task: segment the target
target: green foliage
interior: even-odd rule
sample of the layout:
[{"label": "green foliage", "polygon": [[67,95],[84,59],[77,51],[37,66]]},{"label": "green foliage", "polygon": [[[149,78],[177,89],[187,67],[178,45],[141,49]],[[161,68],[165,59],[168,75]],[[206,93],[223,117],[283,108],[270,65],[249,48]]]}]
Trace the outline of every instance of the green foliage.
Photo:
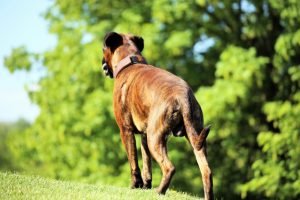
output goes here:
[{"label": "green foliage", "polygon": [[262,109],[268,123],[272,128],[260,130],[257,140],[258,144],[262,149],[262,156],[257,159],[252,165],[253,177],[249,182],[242,187],[242,196],[246,196],[247,192],[251,192],[264,195],[271,198],[275,197],[279,199],[298,199],[300,196],[300,184],[299,180],[300,176],[300,168],[298,160],[300,150],[299,146],[300,128],[300,98],[299,88],[300,84],[299,69],[299,59],[296,59],[300,53],[299,49],[300,45],[299,40],[299,27],[295,24],[299,22],[299,14],[298,10],[300,5],[298,1],[287,1],[285,6],[277,1],[270,1],[271,5],[280,13],[285,32],[279,36],[275,44],[275,53],[273,63],[275,69],[272,74],[273,81],[277,84],[276,98],[264,103]]},{"label": "green foliage", "polygon": [[[28,53],[24,47],[15,49],[4,63],[10,70],[29,69],[34,58],[40,58],[48,73],[39,82],[40,90],[31,93],[32,101],[40,106],[41,113],[35,122],[25,133],[13,134],[8,140],[12,161],[25,171],[55,178],[72,179],[93,183],[98,182],[124,186],[129,184],[129,168],[125,153],[122,147],[112,111],[112,91],[113,81],[105,78],[100,74],[102,40],[106,32],[111,31],[129,32],[143,36],[145,43],[143,54],[149,62],[166,69],[184,78],[194,90],[204,112],[205,122],[213,125],[212,131],[208,139],[208,153],[214,176],[214,189],[217,198],[236,199],[240,198],[253,199],[300,199],[299,177],[300,173],[298,157],[299,153],[300,95],[300,56],[299,1],[293,0],[282,1],[272,0],[185,1],[181,0],[128,1],[86,0],[80,1],[56,0],[45,14],[45,18],[49,21],[49,32],[57,36],[57,43],[55,49],[37,54]],[[189,145],[180,138],[171,138],[169,146],[170,156],[178,170],[170,187],[198,194],[201,189],[199,171]],[[160,176],[160,171],[155,167],[154,176],[157,186]]]},{"label": "green foliage", "polygon": [[198,198],[179,192],[172,191],[168,191],[165,196],[160,196],[153,190],[131,190],[127,188],[118,187],[101,185],[101,184],[94,185],[72,182],[52,180],[39,177],[35,176],[27,176],[15,174],[7,173],[0,173],[0,197],[2,200],[23,199],[70,199],[74,200],[89,199],[109,199],[126,200],[130,197],[131,200],[138,200],[142,199],[149,200],[155,200],[159,199],[166,200],[183,200],[181,199],[190,200],[194,200]]},{"label": "green foliage", "polygon": [[24,119],[19,119],[19,120],[13,123],[8,123],[0,122],[0,170],[15,170],[15,168],[14,164],[11,160],[11,153],[7,144],[8,139],[11,135],[18,134],[23,131],[31,125]]},{"label": "green foliage", "polygon": [[[263,72],[269,59],[262,57],[257,57],[255,49],[252,48],[248,50],[233,46],[229,46],[220,56],[220,60],[217,64],[216,75],[216,79],[214,85],[207,87],[201,87],[196,93],[196,97],[203,106],[203,110],[205,114],[205,120],[213,125],[212,132],[210,136],[210,147],[212,148],[209,153],[209,157],[214,158],[218,158],[212,162],[214,174],[214,183],[216,188],[220,188],[222,194],[226,194],[227,190],[238,192],[238,188],[239,184],[247,179],[248,167],[255,159],[252,154],[256,144],[257,129],[260,123],[256,115],[259,115],[260,109],[256,108],[263,98],[259,91],[261,91],[263,86],[262,83],[265,76]],[[232,183],[223,187],[228,181]],[[230,198],[231,194],[229,194],[224,197]],[[220,150],[213,150],[217,148]]]},{"label": "green foliage", "polygon": [[264,131],[260,132],[257,138],[259,144],[262,148],[263,156],[255,161],[252,166],[254,173],[254,178],[243,187],[244,194],[245,196],[247,191],[264,193],[267,197],[271,197],[275,196],[280,199],[294,199],[298,198],[300,193],[299,189],[300,183],[300,165],[298,161],[300,152],[299,142],[300,138],[300,125],[298,120],[300,115],[300,101],[299,97],[300,93],[298,92],[293,100],[295,100],[295,106],[289,101],[282,102],[278,101],[265,104],[264,111],[267,116],[267,121],[272,122],[277,131]]},{"label": "green foliage", "polygon": [[10,72],[14,72],[16,70],[21,69],[30,70],[31,64],[30,58],[31,54],[28,52],[24,46],[16,48],[15,47],[12,51],[10,56],[5,58],[4,62],[5,66],[9,69]]}]

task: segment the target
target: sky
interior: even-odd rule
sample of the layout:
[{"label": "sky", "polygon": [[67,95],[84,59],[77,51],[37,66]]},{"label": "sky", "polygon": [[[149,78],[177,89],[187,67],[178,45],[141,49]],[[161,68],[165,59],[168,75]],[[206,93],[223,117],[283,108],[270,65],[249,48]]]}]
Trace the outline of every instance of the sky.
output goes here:
[{"label": "sky", "polygon": [[29,72],[19,71],[12,74],[4,67],[4,57],[9,55],[12,49],[21,46],[26,46],[29,51],[36,52],[42,52],[50,49],[55,46],[55,37],[49,34],[48,33],[48,23],[43,19],[42,15],[52,3],[54,1],[48,0],[28,0],[24,1],[20,0],[1,0],[0,3],[0,81],[0,122],[12,122],[22,118],[27,120],[33,122],[39,113],[39,109],[37,105],[33,104],[28,97],[25,87],[34,87],[39,79],[45,72],[42,66],[35,66],[34,69]]}]

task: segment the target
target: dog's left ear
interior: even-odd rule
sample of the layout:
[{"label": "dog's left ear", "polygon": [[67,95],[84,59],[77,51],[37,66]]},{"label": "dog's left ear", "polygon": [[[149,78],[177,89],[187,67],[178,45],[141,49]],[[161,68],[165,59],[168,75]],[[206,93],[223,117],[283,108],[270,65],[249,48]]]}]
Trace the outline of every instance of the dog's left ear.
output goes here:
[{"label": "dog's left ear", "polygon": [[110,48],[113,53],[117,47],[118,48],[121,44],[122,46],[123,41],[123,37],[119,34],[115,32],[109,32],[111,33],[107,33],[104,39],[104,44],[105,46]]},{"label": "dog's left ear", "polygon": [[144,41],[142,37],[136,36],[134,36],[131,38],[132,40],[135,44],[139,51],[142,52],[142,51],[144,47]]}]

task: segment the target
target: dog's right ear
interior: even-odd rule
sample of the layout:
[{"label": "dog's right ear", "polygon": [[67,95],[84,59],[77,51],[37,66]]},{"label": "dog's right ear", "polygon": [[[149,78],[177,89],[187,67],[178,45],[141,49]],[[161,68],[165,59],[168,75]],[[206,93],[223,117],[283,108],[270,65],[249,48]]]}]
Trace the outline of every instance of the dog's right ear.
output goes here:
[{"label": "dog's right ear", "polygon": [[110,48],[112,52],[114,52],[116,48],[123,44],[123,37],[119,34],[115,32],[109,32],[111,33],[107,33],[104,39],[104,46]]},{"label": "dog's right ear", "polygon": [[144,41],[142,37],[137,36],[133,36],[131,39],[135,44],[139,51],[140,51],[141,53],[144,48]]}]

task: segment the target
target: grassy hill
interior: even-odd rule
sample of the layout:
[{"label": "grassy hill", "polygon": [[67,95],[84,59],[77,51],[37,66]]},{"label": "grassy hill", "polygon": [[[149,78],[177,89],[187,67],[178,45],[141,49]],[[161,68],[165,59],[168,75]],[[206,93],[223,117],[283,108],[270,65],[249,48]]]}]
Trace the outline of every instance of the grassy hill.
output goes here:
[{"label": "grassy hill", "polygon": [[132,190],[128,188],[100,185],[95,185],[72,182],[55,180],[32,176],[28,176],[9,173],[0,172],[0,200],[11,199],[70,199],[74,200],[79,199],[91,199],[120,200],[124,199],[137,200],[144,199],[142,200],[158,199],[165,200],[184,199],[188,200],[197,199],[196,197],[193,197],[186,194],[169,190],[165,196],[160,195],[156,194],[154,190],[139,190],[141,189]]}]

